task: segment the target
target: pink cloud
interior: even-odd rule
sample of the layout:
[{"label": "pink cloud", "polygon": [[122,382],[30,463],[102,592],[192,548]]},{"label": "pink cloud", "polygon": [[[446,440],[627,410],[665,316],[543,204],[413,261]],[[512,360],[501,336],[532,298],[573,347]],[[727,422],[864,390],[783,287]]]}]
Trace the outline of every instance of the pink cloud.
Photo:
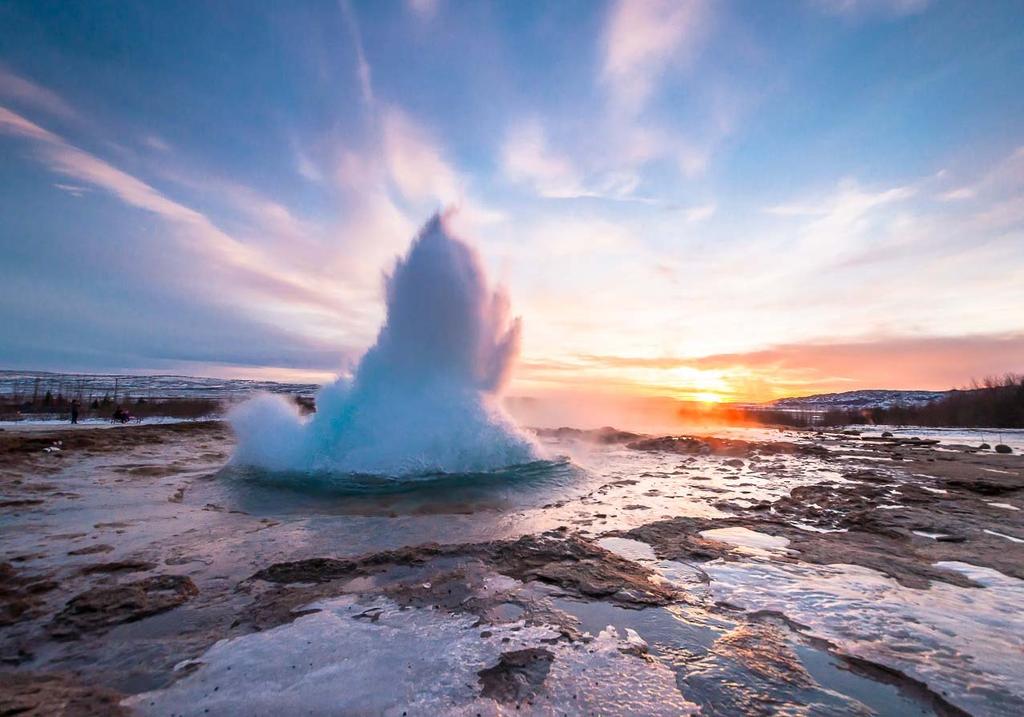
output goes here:
[{"label": "pink cloud", "polygon": [[12,72],[0,64],[0,96],[27,105],[55,116],[69,119],[77,117],[77,113],[60,97],[49,89],[40,86]]},{"label": "pink cloud", "polygon": [[743,382],[751,379],[774,388],[780,395],[873,388],[942,390],[965,385],[974,379],[1024,370],[1024,333],[944,337],[901,337],[870,339],[858,341],[785,344],[757,351],[696,357],[670,357],[581,356],[582,372],[587,366],[620,370],[638,368],[670,370],[683,367],[704,370],[724,371],[735,376],[734,382],[742,389]]},{"label": "pink cloud", "polygon": [[48,167],[59,174],[104,190],[131,206],[156,214],[181,229],[190,246],[216,262],[235,271],[243,271],[275,297],[284,297],[318,307],[333,307],[336,303],[322,292],[310,288],[308,278],[289,273],[260,251],[238,241],[214,225],[205,215],[167,197],[148,184],[93,155],[69,144],[59,136],[37,125],[24,117],[0,106],[0,132],[32,140],[39,144],[40,156]]},{"label": "pink cloud", "polygon": [[603,75],[612,92],[613,100],[618,107],[631,113],[640,110],[652,93],[658,79],[672,61],[692,57],[704,37],[709,18],[708,5],[704,0],[619,0],[612,6],[606,30]]},{"label": "pink cloud", "polygon": [[462,190],[456,173],[446,161],[428,134],[413,122],[402,112],[395,108],[388,108],[383,117],[383,155],[391,180],[403,196],[410,200],[430,199],[443,203],[455,202],[462,197]]}]

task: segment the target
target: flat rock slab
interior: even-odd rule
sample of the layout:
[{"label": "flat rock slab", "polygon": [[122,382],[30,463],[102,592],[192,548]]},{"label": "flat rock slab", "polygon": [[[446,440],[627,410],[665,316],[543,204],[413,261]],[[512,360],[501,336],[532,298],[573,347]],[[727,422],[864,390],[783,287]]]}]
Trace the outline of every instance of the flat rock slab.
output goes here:
[{"label": "flat rock slab", "polygon": [[199,593],[198,589],[189,577],[174,575],[158,575],[131,582],[108,587],[98,587],[79,594],[67,603],[50,624],[49,631],[52,637],[59,640],[72,640],[80,638],[82,634],[104,630],[119,624],[131,622],[172,609],[186,602]]}]

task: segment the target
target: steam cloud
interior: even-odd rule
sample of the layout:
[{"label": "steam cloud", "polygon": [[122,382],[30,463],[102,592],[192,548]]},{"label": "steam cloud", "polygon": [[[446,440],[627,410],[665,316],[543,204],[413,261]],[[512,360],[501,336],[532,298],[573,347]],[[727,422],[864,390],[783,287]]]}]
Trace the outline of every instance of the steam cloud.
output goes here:
[{"label": "steam cloud", "polygon": [[374,346],[364,355],[351,379],[341,378],[317,394],[317,412],[307,420],[290,401],[279,396],[261,395],[237,407],[229,417],[239,439],[234,462],[276,471],[322,471],[402,476],[439,472],[456,473],[490,470],[537,460],[538,447],[503,411],[497,402],[519,352],[520,320],[509,318],[508,296],[490,288],[477,252],[451,233],[445,216],[436,215],[427,222],[386,281],[387,317]]}]

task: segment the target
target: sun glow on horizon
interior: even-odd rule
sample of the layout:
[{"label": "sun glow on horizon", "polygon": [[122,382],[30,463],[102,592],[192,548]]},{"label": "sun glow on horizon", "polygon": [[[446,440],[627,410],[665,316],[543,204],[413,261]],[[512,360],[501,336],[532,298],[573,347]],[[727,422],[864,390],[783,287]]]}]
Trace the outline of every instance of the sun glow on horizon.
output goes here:
[{"label": "sun glow on horizon", "polygon": [[[4,340],[0,366],[64,370],[146,372],[320,383],[353,366],[375,337],[386,310],[381,282],[425,218],[454,202],[456,232],[475,246],[523,321],[521,363],[513,379],[517,394],[603,395],[720,404],[870,388],[943,390],[1022,367],[1024,322],[1010,307],[1024,305],[1024,105],[1017,100],[1024,66],[1021,3],[989,3],[981,13],[962,3],[880,0],[778,3],[768,32],[760,10],[726,3],[619,2],[605,3],[502,3],[501,13],[476,4],[432,2],[430,29],[412,3],[345,2],[252,9],[225,25],[220,9],[197,3],[185,33],[173,4],[151,3],[126,16],[116,3],[81,3],[80,13],[55,12],[49,3],[6,3],[0,16],[0,140],[6,183],[0,197]],[[117,84],[99,58],[113,42],[140,61],[119,64]],[[937,61],[957,70],[934,74]]]},{"label": "sun glow on horizon", "polygon": [[726,398],[719,394],[711,392],[701,392],[692,395],[693,400],[706,404],[718,404],[724,401]]}]

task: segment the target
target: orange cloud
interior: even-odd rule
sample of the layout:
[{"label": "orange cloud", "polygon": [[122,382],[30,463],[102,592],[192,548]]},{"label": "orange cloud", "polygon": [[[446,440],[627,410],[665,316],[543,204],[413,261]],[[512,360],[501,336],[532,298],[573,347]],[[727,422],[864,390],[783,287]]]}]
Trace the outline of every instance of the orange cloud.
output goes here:
[{"label": "orange cloud", "polygon": [[965,385],[975,378],[1024,370],[1024,333],[942,337],[887,337],[856,341],[786,344],[749,352],[708,355],[703,357],[582,355],[562,362],[535,362],[524,364],[522,373],[523,383],[567,383],[579,387],[590,382],[597,389],[651,394],[657,391],[679,397],[700,389],[720,394],[727,401],[761,401],[786,396],[872,388],[941,390]]},{"label": "orange cloud", "polygon": [[944,389],[965,384],[972,378],[1021,370],[1024,366],[1024,333],[951,337],[909,337],[887,338],[857,342],[793,344],[742,354],[723,354],[700,358],[693,365],[699,368],[745,368],[760,371],[775,371],[803,382],[813,383],[827,390],[850,390],[860,388],[899,388]]}]

